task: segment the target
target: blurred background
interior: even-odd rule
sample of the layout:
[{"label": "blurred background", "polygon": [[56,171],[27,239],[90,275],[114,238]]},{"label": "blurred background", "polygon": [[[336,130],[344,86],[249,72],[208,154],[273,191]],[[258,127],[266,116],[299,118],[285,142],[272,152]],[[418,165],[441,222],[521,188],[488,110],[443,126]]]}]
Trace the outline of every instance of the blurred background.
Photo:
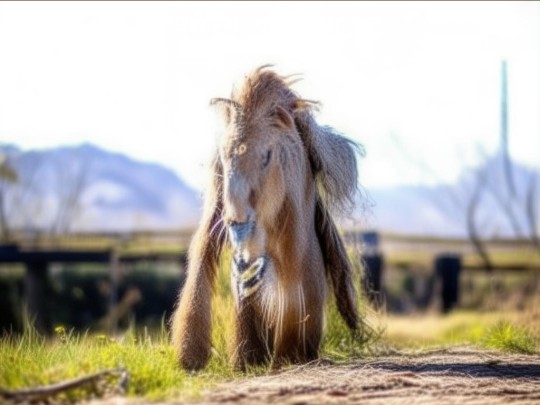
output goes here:
[{"label": "blurred background", "polygon": [[61,324],[73,328],[114,331],[132,324],[159,327],[169,315],[183,278],[186,248],[200,215],[208,160],[215,148],[222,124],[208,102],[213,97],[228,97],[233,84],[254,68],[271,62],[280,74],[302,73],[304,79],[294,87],[304,98],[322,101],[318,122],[332,126],[363,145],[367,153],[360,163],[361,194],[356,211],[340,222],[354,261],[365,263],[362,287],[375,308],[401,316],[447,313],[456,310],[523,313],[540,304],[540,2],[331,2],[29,3],[1,2],[0,12],[0,331],[20,331],[29,319],[44,333]]}]

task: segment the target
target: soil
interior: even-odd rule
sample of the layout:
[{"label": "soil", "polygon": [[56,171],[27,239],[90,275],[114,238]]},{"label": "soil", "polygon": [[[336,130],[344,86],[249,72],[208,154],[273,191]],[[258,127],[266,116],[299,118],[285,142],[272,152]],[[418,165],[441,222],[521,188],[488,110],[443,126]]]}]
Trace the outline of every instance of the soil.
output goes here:
[{"label": "soil", "polygon": [[[202,395],[199,404],[285,404],[290,405],[313,404],[460,404],[540,404],[540,356],[502,354],[465,347],[419,353],[415,354],[396,353],[375,358],[336,364],[323,359],[309,364],[294,367],[268,375],[231,381],[217,386]],[[128,399],[117,399],[106,404],[133,402]],[[179,400],[175,404],[195,402],[183,402]]]}]

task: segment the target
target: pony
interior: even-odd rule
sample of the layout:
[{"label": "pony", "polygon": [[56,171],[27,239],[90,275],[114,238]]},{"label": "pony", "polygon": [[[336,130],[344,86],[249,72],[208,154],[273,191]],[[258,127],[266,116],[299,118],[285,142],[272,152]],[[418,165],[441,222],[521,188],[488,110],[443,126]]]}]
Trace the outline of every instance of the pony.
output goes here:
[{"label": "pony", "polygon": [[352,267],[332,216],[348,211],[353,207],[357,188],[357,157],[359,146],[330,127],[317,125],[313,113],[319,103],[301,98],[290,88],[296,80],[292,77],[280,76],[267,65],[248,74],[238,88],[233,89],[231,98],[212,98],[211,104],[218,107],[224,118],[225,132],[212,159],[210,184],[206,191],[202,218],[189,246],[187,276],[172,318],[172,340],[180,365],[187,370],[197,370],[206,366],[211,354],[211,300],[219,259],[226,245],[232,250],[231,279],[235,309],[235,329],[233,362],[236,369],[244,370],[249,366],[271,363],[276,368],[285,364],[307,362],[317,358],[323,332],[324,308],[331,284],[340,315],[352,331],[358,330],[359,319]]}]

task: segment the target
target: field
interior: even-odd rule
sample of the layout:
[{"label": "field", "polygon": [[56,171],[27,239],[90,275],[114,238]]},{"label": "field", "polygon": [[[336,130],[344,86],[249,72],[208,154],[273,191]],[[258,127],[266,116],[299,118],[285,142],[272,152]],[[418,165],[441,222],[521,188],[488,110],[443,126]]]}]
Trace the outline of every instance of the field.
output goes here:
[{"label": "field", "polygon": [[[191,374],[178,369],[168,339],[166,323],[147,329],[143,325],[133,323],[119,333],[113,334],[72,329],[68,326],[56,325],[53,337],[41,337],[26,320],[23,335],[7,335],[0,340],[0,398],[9,403],[36,402],[62,403],[89,400],[99,404],[154,402],[169,403],[199,402],[208,403],[281,403],[285,404],[338,403],[386,404],[399,403],[538,403],[540,378],[540,290],[538,272],[534,269],[518,272],[499,272],[488,277],[483,273],[473,270],[464,275],[460,309],[445,316],[439,315],[436,301],[429,307],[400,314],[390,311],[372,309],[362,300],[364,325],[362,334],[353,339],[331,304],[328,308],[326,334],[319,361],[307,365],[287,367],[277,372],[264,367],[250,370],[245,375],[234,372],[228,362],[233,323],[228,271],[220,271],[214,303],[213,355],[211,362],[203,372]],[[427,263],[410,261],[403,267],[404,258],[398,254],[393,257],[385,277],[389,296],[409,297],[411,277],[426,275]],[[67,385],[56,386],[56,391],[36,391],[36,388],[58,383]]]},{"label": "field", "polygon": [[[22,337],[6,337],[0,341],[0,387],[16,390],[26,387],[38,386],[71,379],[105,370],[126,370],[129,374],[129,384],[126,390],[127,395],[133,397],[143,397],[149,400],[186,398],[194,399],[201,395],[201,390],[222,381],[241,376],[233,371],[228,362],[229,342],[232,335],[232,313],[227,273],[221,272],[216,296],[214,300],[214,351],[212,360],[204,372],[194,375],[182,371],[176,365],[172,349],[169,344],[165,325],[156,333],[136,330],[134,326],[123,334],[113,338],[102,334],[78,334],[57,326],[53,339],[46,339],[37,334],[29,325]],[[375,332],[365,333],[356,340],[352,338],[331,308],[328,315],[328,334],[324,344],[324,351],[328,356],[337,360],[362,355],[375,339]],[[90,391],[80,389],[70,390],[58,396],[57,400],[70,401],[104,393],[92,384]],[[118,381],[111,383],[100,380],[103,390],[117,393]],[[250,370],[249,375],[258,375],[268,373],[268,368]],[[109,380],[109,376],[103,378]]]},{"label": "field", "polygon": [[[540,398],[537,387],[540,382],[540,335],[539,330],[540,306],[520,314],[480,314],[459,311],[444,318],[437,316],[379,318],[372,313],[369,317],[375,329],[386,327],[382,336],[372,335],[362,342],[350,340],[340,321],[331,315],[321,360],[308,365],[287,368],[277,373],[264,368],[250,370],[247,375],[234,372],[227,362],[227,337],[231,333],[227,314],[216,316],[217,328],[214,335],[215,349],[213,358],[208,368],[199,374],[189,374],[177,368],[164,330],[159,334],[129,332],[115,338],[99,335],[77,335],[58,327],[54,338],[46,340],[28,330],[22,339],[4,339],[0,346],[0,386],[14,390],[59,382],[112,369],[116,374],[99,376],[90,384],[81,385],[76,389],[66,390],[55,396],[55,402],[66,402],[94,398],[95,402],[105,404],[122,403],[127,400],[118,395],[125,393],[129,401],[229,403],[398,403],[414,399],[416,403],[458,403],[468,400],[499,403],[533,403]],[[125,370],[128,378],[124,379],[120,372]]]}]

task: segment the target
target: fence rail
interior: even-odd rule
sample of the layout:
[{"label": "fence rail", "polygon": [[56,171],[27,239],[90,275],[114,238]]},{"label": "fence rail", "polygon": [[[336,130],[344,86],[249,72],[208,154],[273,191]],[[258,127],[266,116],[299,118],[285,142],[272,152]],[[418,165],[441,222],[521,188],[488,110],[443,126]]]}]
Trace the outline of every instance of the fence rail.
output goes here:
[{"label": "fence rail", "polygon": [[[75,234],[56,236],[22,233],[17,233],[14,240],[9,244],[0,245],[0,263],[22,263],[25,267],[25,292],[29,314],[35,318],[35,324],[38,329],[46,330],[46,326],[40,324],[40,311],[46,298],[45,287],[48,271],[51,263],[100,263],[108,265],[112,276],[119,263],[134,263],[142,261],[175,262],[185,267],[186,253],[192,233],[187,231],[172,232],[96,233]],[[451,284],[450,290],[445,290],[448,297],[445,310],[449,310],[457,301],[459,284],[456,280],[460,273],[461,268],[469,270],[482,270],[482,264],[468,240],[462,239],[420,237],[385,234],[352,232],[344,232],[345,243],[351,247],[357,247],[364,253],[364,265],[367,279],[375,291],[374,299],[379,306],[384,288],[382,277],[385,268],[390,266],[414,268],[414,266],[422,266],[436,272],[443,283],[448,279]],[[491,254],[496,254],[495,269],[515,270],[540,269],[540,252],[529,240],[519,239],[498,239],[485,242]],[[460,259],[453,262],[452,277],[445,276],[451,270],[445,270],[444,256],[456,257]]]},{"label": "fence rail", "polygon": [[185,266],[186,256],[185,252],[179,248],[175,250],[161,251],[157,249],[152,249],[147,246],[145,249],[131,250],[122,245],[118,245],[104,249],[81,248],[75,249],[65,242],[63,248],[58,247],[54,248],[49,247],[44,248],[42,244],[31,247],[28,243],[20,245],[11,243],[12,244],[0,245],[0,263],[19,263],[24,265],[26,269],[24,283],[27,310],[37,329],[43,332],[49,332],[50,328],[47,324],[42,313],[47,298],[46,287],[49,268],[52,263],[98,263],[108,265],[112,279],[119,263],[133,263],[143,261],[172,261],[178,263],[183,267]]}]

